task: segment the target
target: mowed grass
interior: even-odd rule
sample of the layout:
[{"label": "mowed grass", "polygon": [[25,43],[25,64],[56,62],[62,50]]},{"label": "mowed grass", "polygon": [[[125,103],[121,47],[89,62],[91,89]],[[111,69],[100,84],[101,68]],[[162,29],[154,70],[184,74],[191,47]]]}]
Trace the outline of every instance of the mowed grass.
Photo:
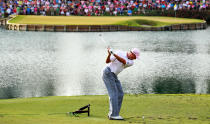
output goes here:
[{"label": "mowed grass", "polygon": [[168,25],[186,23],[199,23],[204,22],[204,20],[194,19],[181,18],[169,17],[146,16],[130,16],[132,17],[124,16],[116,16],[118,17],[112,16],[93,16],[89,17],[85,16],[41,16],[33,16],[19,15],[10,20],[9,23],[26,24],[34,24],[53,25],[118,25],[137,26],[143,27],[146,26],[155,27],[159,27]]},{"label": "mowed grass", "polygon": [[[126,120],[122,121],[107,120],[108,106],[108,96],[104,95],[92,96],[54,96],[50,97],[30,98],[26,98],[10,99],[0,100],[0,124],[127,124],[131,123],[162,124],[210,124],[210,95],[184,95],[180,94],[174,95],[153,95],[125,95],[122,108],[120,113]],[[91,104],[90,111],[90,116],[89,118],[85,112],[77,117],[68,116],[64,113],[74,111],[87,104]]]}]

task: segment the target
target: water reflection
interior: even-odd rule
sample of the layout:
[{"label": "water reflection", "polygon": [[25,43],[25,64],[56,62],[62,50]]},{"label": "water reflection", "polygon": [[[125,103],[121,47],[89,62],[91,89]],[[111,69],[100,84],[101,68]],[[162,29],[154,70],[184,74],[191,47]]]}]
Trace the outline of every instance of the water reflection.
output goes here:
[{"label": "water reflection", "polygon": [[[141,58],[135,62],[135,66],[127,69],[118,76],[122,83],[125,93],[206,93],[210,93],[210,38],[210,27],[206,30],[191,31],[181,32],[119,32],[89,33],[66,33],[62,32],[58,33],[48,32],[17,32],[0,29],[0,98],[29,97],[33,97],[53,95],[83,95],[106,94],[106,90],[101,78],[102,70],[105,66],[105,60],[107,53],[106,48],[108,45],[115,49],[127,50],[137,46],[141,51]],[[98,35],[101,34],[106,42],[103,42]]]}]

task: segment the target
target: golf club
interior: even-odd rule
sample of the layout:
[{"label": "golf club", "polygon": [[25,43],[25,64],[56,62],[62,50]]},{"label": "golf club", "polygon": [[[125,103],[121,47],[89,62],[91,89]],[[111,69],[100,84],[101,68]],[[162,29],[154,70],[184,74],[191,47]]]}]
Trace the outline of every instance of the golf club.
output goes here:
[{"label": "golf club", "polygon": [[103,43],[105,44],[106,48],[110,48],[110,44],[109,46],[108,42],[105,41],[102,34],[99,34],[99,36]]}]

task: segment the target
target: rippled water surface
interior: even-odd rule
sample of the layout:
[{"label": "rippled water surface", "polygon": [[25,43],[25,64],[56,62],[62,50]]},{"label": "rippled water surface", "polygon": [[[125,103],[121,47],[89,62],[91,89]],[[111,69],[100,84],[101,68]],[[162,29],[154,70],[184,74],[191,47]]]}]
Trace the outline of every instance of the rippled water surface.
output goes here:
[{"label": "rippled water surface", "polygon": [[[124,32],[82,33],[71,33],[61,32],[57,33],[51,32],[26,32],[8,31],[0,28],[0,98],[29,97],[33,97],[55,95],[86,95],[105,94],[107,93],[101,77],[102,75],[102,70],[105,66],[105,61],[107,54],[106,46],[111,46],[113,49],[128,50],[134,47],[140,48],[141,53],[140,60],[135,61],[135,65],[125,70],[119,74],[119,79],[121,80],[125,93],[206,93],[210,93],[210,27],[206,30],[167,32]],[[104,42],[98,34],[102,34]]]}]

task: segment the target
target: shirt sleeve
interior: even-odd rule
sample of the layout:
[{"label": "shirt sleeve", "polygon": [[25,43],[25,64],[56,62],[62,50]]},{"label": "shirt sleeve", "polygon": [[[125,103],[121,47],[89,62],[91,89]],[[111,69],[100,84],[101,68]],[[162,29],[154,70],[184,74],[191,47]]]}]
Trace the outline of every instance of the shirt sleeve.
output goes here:
[{"label": "shirt sleeve", "polygon": [[126,64],[124,66],[125,68],[128,67],[132,66],[134,63],[132,60],[126,60]]}]

